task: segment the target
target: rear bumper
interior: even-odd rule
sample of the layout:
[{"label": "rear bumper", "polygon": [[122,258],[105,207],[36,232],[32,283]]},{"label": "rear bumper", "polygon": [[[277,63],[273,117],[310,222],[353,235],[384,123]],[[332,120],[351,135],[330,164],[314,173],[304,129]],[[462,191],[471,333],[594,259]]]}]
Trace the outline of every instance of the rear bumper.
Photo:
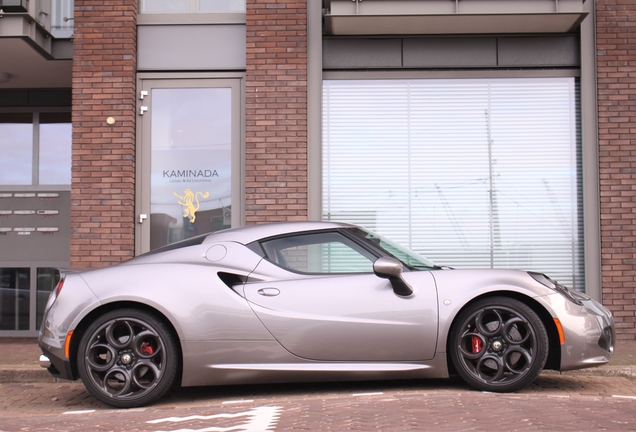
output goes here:
[{"label": "rear bumper", "polygon": [[47,357],[43,354],[41,354],[39,360],[39,362],[40,366],[46,369],[48,369],[51,367],[51,363],[48,357]]},{"label": "rear bumper", "polygon": [[65,357],[54,354],[55,350],[50,350],[40,342],[40,347],[44,353],[40,357],[39,362],[41,367],[45,368],[53,377],[69,380],[73,380],[77,379],[74,375],[69,361]]},{"label": "rear bumper", "polygon": [[47,360],[43,360],[41,364],[55,377],[68,380],[74,380],[78,378],[74,366],[66,354],[65,349],[67,339],[81,318],[86,312],[100,304],[98,300],[78,274],[65,274],[64,285],[61,291],[52,293],[46,306],[38,339],[39,346]]}]

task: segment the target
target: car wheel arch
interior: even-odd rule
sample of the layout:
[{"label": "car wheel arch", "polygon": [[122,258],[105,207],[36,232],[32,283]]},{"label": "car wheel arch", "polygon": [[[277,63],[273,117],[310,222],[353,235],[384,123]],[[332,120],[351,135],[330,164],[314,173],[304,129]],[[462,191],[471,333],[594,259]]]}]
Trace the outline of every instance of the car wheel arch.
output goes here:
[{"label": "car wheel arch", "polygon": [[143,311],[152,315],[159,320],[166,324],[168,328],[176,337],[178,351],[179,367],[177,374],[179,382],[182,375],[183,357],[181,343],[178,332],[170,320],[160,311],[146,304],[128,301],[120,301],[102,305],[92,311],[82,318],[79,324],[75,327],[71,341],[69,356],[69,360],[74,380],[79,378],[77,358],[80,343],[84,334],[92,322],[101,316],[111,311],[125,308],[130,309],[137,309]]},{"label": "car wheel arch", "polygon": [[[553,317],[547,309],[536,300],[526,295],[513,291],[493,291],[478,296],[472,299],[455,312],[451,324],[452,325],[448,326],[449,331],[446,337],[446,352],[450,353],[451,344],[450,331],[457,323],[458,318],[464,310],[469,308],[473,304],[486,298],[493,297],[507,297],[521,302],[532,309],[540,318],[547,332],[549,341],[547,361],[543,369],[556,370],[560,370],[561,356],[561,352],[558,332]],[[456,373],[449,354],[447,356],[448,369],[451,374]]]}]

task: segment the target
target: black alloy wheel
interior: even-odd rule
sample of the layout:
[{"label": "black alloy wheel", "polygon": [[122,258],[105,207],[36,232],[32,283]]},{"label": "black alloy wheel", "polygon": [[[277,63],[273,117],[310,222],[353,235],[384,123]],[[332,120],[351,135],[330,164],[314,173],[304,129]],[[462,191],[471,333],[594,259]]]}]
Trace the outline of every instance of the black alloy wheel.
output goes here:
[{"label": "black alloy wheel", "polygon": [[78,366],[80,377],[88,391],[99,400],[114,407],[125,408],[138,407],[152,403],[164,395],[176,383],[179,359],[178,346],[175,336],[162,321],[143,311],[134,309],[121,309],[104,314],[91,324],[81,339],[78,352]]},{"label": "black alloy wheel", "polygon": [[522,302],[506,297],[492,297],[480,300],[460,313],[451,332],[449,346],[451,358],[457,372],[466,383],[480,390],[495,392],[509,392],[516,391],[530,384],[540,374],[547,360],[549,341],[545,327],[536,313]]}]

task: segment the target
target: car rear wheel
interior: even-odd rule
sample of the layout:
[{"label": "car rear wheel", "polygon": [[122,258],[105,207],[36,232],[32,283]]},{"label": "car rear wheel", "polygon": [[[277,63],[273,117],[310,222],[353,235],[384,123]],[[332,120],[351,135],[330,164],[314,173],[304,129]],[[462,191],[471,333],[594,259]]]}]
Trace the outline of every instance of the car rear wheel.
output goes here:
[{"label": "car rear wheel", "polygon": [[546,330],[541,320],[533,310],[522,302],[506,297],[491,297],[479,301],[469,307],[460,314],[451,332],[449,348],[452,362],[457,372],[466,383],[480,390],[498,392],[509,392],[519,390],[532,382],[542,370],[547,359],[549,342]]},{"label": "car rear wheel", "polygon": [[99,400],[114,407],[127,408],[143,406],[152,403],[164,395],[177,381],[177,375],[179,359],[177,341],[171,330],[160,320],[148,313],[135,309],[122,309],[109,312],[96,319],[89,327],[81,339],[78,351],[78,368],[80,377],[88,391]]}]

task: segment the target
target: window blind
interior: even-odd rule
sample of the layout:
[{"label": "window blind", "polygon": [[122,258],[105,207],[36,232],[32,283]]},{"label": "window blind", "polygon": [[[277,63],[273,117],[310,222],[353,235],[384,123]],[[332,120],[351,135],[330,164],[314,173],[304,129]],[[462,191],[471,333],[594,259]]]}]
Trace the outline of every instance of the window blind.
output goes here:
[{"label": "window blind", "polygon": [[387,236],[442,265],[458,268],[515,268],[544,272],[560,282],[584,291],[579,95],[577,79],[553,78],[325,80],[323,84],[323,219],[355,223]]}]

